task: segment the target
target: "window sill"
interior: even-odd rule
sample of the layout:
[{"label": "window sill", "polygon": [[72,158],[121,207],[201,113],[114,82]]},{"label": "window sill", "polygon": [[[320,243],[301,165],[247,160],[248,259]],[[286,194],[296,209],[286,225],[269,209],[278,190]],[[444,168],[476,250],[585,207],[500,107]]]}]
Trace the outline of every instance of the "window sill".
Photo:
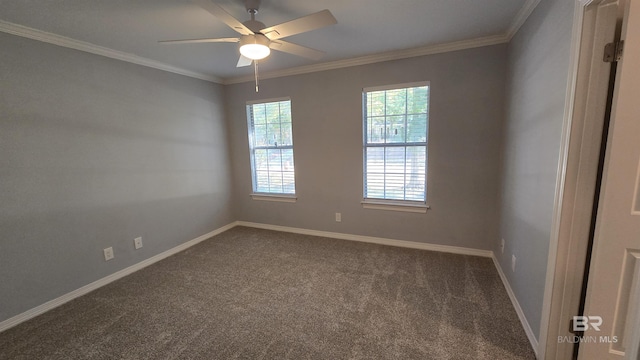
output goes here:
[{"label": "window sill", "polygon": [[370,209],[380,210],[397,211],[404,212],[421,213],[426,213],[430,207],[426,204],[401,201],[381,200],[376,200],[366,199],[361,202],[364,209]]},{"label": "window sill", "polygon": [[253,200],[260,201],[270,201],[279,202],[294,203],[298,200],[296,195],[276,194],[254,193],[250,194]]}]

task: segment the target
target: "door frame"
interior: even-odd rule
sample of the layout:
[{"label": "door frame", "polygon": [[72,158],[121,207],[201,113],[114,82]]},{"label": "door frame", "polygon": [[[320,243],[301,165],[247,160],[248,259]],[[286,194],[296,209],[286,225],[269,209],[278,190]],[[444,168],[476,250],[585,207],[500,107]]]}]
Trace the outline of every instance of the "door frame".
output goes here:
[{"label": "door frame", "polygon": [[[563,358],[573,350],[573,344],[557,342],[558,336],[567,335],[561,329],[568,329],[570,316],[577,315],[576,307],[580,302],[587,249],[589,240],[584,234],[584,229],[589,229],[592,219],[590,205],[588,217],[580,207],[592,200],[594,193],[585,193],[584,190],[596,186],[592,174],[597,173],[598,161],[592,161],[593,153],[599,153],[601,141],[594,141],[594,128],[584,121],[590,87],[582,84],[591,84],[590,71],[591,52],[587,55],[585,49],[593,46],[595,40],[596,18],[586,15],[588,8],[611,2],[611,0],[575,0],[567,86],[554,200],[551,231],[538,347],[537,354],[539,359]],[[584,66],[585,60],[589,60],[589,66]]]}]

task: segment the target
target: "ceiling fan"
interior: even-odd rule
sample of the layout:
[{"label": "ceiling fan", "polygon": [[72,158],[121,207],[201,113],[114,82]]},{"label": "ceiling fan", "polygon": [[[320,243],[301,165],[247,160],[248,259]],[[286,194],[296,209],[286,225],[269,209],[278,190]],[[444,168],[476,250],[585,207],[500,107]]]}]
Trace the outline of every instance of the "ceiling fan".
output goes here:
[{"label": "ceiling fan", "polygon": [[240,57],[236,67],[249,66],[253,63],[257,65],[257,61],[268,57],[271,49],[311,59],[318,60],[323,56],[324,52],[281,40],[282,38],[336,24],[336,20],[329,10],[325,10],[277,25],[268,27],[262,22],[255,20],[261,0],[245,0],[245,8],[252,18],[244,22],[240,22],[218,5],[208,0],[191,0],[196,4],[203,8],[240,34],[240,38],[217,38],[170,40],[160,41],[160,43],[170,44],[199,43],[215,43],[219,42],[240,43]]}]

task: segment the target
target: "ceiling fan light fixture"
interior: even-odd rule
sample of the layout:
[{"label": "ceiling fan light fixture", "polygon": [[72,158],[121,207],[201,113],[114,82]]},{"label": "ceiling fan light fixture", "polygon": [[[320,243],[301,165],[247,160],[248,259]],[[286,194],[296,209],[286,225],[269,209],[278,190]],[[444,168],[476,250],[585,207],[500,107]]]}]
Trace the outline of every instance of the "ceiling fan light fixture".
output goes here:
[{"label": "ceiling fan light fixture", "polygon": [[244,56],[252,60],[260,60],[265,58],[270,55],[270,50],[269,46],[270,40],[265,36],[261,34],[256,34],[254,35],[245,35],[241,37],[240,42],[240,53]]}]

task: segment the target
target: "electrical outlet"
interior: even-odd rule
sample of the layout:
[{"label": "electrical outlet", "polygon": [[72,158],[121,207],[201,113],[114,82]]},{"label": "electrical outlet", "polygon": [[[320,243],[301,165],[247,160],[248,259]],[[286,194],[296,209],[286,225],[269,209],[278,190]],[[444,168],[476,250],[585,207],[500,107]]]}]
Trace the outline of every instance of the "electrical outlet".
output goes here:
[{"label": "electrical outlet", "polygon": [[512,255],[512,259],[511,263],[512,271],[515,272],[516,264],[516,256],[514,255]]},{"label": "electrical outlet", "polygon": [[108,247],[103,250],[105,261],[108,261],[114,258],[114,252],[112,247]]},{"label": "electrical outlet", "polygon": [[501,243],[500,247],[502,255],[504,252],[505,244],[505,240],[503,239],[501,239]]},{"label": "electrical outlet", "polygon": [[135,249],[139,249],[143,247],[142,241],[142,237],[138,237],[134,239],[134,243]]},{"label": "electrical outlet", "polygon": [[341,213],[337,212],[336,214],[335,212],[335,221],[337,222],[341,222]]}]

